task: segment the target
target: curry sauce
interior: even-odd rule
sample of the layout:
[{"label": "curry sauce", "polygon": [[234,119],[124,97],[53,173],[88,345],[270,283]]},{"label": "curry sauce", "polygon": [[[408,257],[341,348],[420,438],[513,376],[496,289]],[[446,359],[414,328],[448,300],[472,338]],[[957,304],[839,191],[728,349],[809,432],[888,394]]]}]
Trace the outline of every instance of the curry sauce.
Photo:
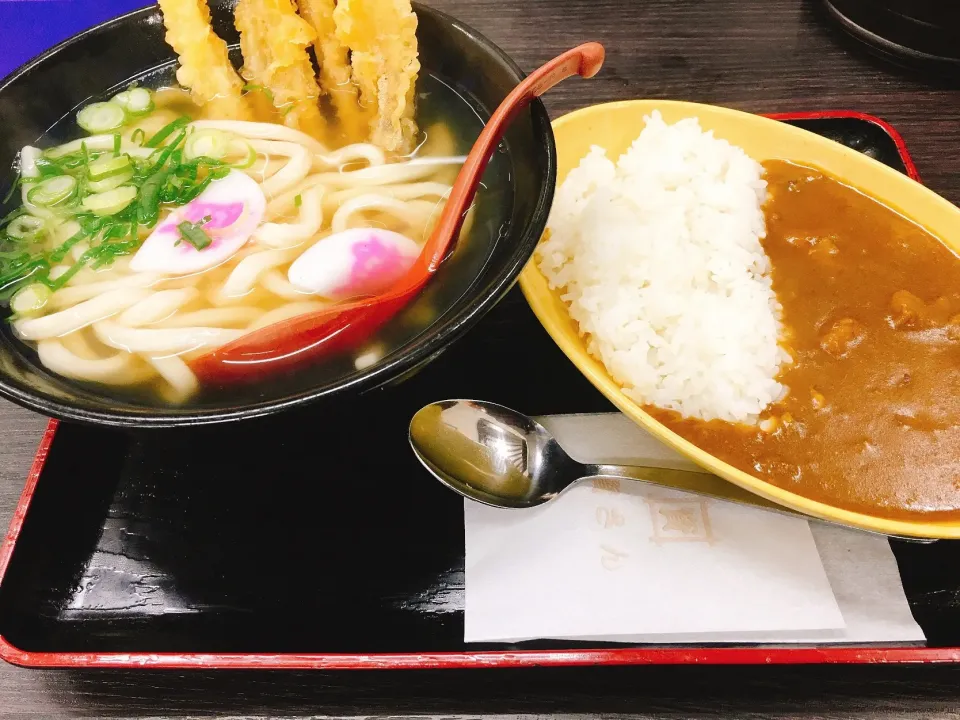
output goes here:
[{"label": "curry sauce", "polygon": [[682,418],[676,412],[647,408],[663,424],[713,455],[746,472],[801,495],[839,507],[894,518],[913,518],[960,511],[960,259],[935,237],[891,209],[819,171],[781,161],[769,161],[765,166],[770,195],[765,207],[768,234],[762,244],[772,263],[773,287],[782,306],[783,345],[794,361],[782,368],[778,379],[788,390],[786,397],[765,411],[759,427]]}]

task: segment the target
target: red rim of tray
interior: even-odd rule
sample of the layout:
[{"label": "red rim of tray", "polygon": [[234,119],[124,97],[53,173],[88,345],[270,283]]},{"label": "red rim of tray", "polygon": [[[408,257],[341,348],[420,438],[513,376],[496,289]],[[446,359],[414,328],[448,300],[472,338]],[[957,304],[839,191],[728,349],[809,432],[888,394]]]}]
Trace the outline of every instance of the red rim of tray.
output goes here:
[{"label": "red rim of tray", "polygon": [[[469,652],[362,654],[296,654],[134,653],[36,652],[20,650],[0,635],[0,659],[25,667],[200,669],[290,669],[345,670],[368,669],[443,669],[611,665],[764,664],[960,663],[960,647],[928,648],[853,647],[794,647],[772,648],[742,647],[647,647],[551,650],[496,650]],[[0,550],[0,583],[4,576],[59,423],[51,419],[40,443],[22,493]],[[858,119],[880,126],[894,140],[909,177],[919,182],[920,178],[901,136],[890,124],[875,116],[853,111],[820,111],[769,114],[765,116],[775,120]]]}]

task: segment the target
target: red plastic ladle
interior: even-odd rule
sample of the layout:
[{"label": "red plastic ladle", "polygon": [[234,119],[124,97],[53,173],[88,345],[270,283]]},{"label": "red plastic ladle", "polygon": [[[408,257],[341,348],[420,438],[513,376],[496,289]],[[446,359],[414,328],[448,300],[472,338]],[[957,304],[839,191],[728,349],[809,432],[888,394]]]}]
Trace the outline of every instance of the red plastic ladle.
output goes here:
[{"label": "red plastic ladle", "polygon": [[436,271],[446,255],[451,242],[459,234],[466,212],[473,200],[481,178],[490,158],[513,119],[533,100],[563,80],[574,75],[590,78],[598,72],[604,60],[604,48],[598,43],[592,42],[578,46],[553,59],[529,75],[505,98],[486,124],[460,170],[441,215],[415,263],[389,292],[334,306],[279,322],[250,333],[199,357],[189,364],[203,383],[221,384],[229,382],[255,380],[280,371],[288,371],[306,362],[353,347],[370,336],[416,296]]}]

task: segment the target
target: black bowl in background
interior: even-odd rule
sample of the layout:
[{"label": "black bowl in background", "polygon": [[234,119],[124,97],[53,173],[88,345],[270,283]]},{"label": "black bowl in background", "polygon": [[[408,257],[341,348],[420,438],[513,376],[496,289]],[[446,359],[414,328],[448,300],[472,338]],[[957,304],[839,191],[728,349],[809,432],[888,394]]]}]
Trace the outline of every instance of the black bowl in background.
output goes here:
[{"label": "black bowl in background", "polygon": [[[513,124],[506,136],[508,191],[496,196],[499,237],[467,290],[418,335],[369,368],[320,382],[306,370],[257,386],[254,392],[223,393],[199,405],[169,407],[72,383],[46,370],[33,353],[14,338],[7,322],[0,331],[0,395],[33,410],[68,420],[129,427],[168,427],[222,422],[263,416],[335,395],[341,398],[403,379],[430,361],[466,331],[507,293],[532,253],[545,226],[555,185],[556,155],[552,130],[543,104],[537,100]],[[22,146],[32,143],[83,104],[136,78],[171,77],[176,57],[164,41],[164,28],[159,10],[153,6],[122,16],[71,38],[17,70],[0,84],[0,167],[10,166]],[[439,11],[414,3],[419,19],[418,36],[423,70],[451,82],[481,115],[487,115],[523,77],[522,71],[498,47],[472,29]],[[211,0],[215,30],[232,45],[238,41],[229,0]],[[431,284],[443,284],[445,265]]]},{"label": "black bowl in background", "polygon": [[902,65],[949,73],[955,77],[960,67],[960,5],[954,0],[824,0],[827,11],[845,31],[875,54]]}]

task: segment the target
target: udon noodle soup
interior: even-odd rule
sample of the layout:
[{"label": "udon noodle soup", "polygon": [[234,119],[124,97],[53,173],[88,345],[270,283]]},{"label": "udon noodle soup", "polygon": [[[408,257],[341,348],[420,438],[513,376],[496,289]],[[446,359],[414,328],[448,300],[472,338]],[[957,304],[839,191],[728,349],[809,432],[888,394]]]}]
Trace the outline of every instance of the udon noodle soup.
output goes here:
[{"label": "udon noodle soup", "polygon": [[[8,215],[0,239],[0,282],[14,332],[49,371],[72,381],[97,385],[98,392],[146,396],[170,404],[201,404],[233,389],[202,385],[190,362],[218,347],[279,321],[326,307],[350,297],[384,290],[399,271],[389,264],[415,256],[426,239],[466,151],[482,124],[474,108],[441,80],[424,74],[419,80],[419,143],[413,152],[399,157],[367,141],[331,148],[304,132],[276,123],[217,119],[178,88],[124,90],[118,98],[80,110],[79,122],[94,132],[57,143],[65,134],[61,127],[21,153],[21,207]],[[459,298],[483,266],[499,230],[480,193],[479,204],[468,217],[457,250],[444,268],[447,282],[430,285],[425,293],[376,335],[352,350],[303,370],[322,382],[369,366],[415,336]],[[325,239],[378,229],[388,242],[372,249],[363,245],[325,248]],[[125,108],[127,123],[105,132],[96,129],[111,122],[112,103]],[[346,272],[348,260],[366,252],[366,275]],[[487,179],[503,176],[502,160],[494,159]]]}]

